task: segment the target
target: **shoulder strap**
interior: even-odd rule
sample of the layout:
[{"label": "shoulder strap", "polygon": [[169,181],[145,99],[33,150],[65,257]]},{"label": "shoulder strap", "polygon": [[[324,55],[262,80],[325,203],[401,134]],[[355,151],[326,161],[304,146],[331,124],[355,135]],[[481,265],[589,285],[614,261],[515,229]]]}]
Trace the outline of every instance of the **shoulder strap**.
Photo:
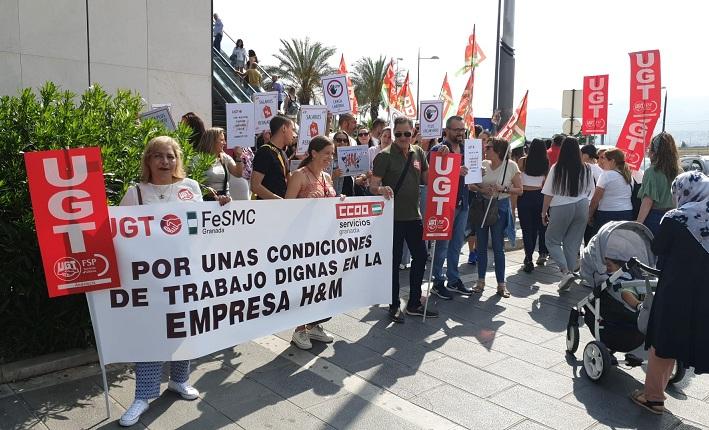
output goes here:
[{"label": "shoulder strap", "polygon": [[228,179],[229,173],[228,168],[226,164],[220,155],[220,162],[224,170],[224,172],[223,191],[224,192],[226,193],[228,185]]},{"label": "shoulder strap", "polygon": [[278,159],[281,165],[284,176],[287,181],[288,175],[288,169],[284,160],[283,161],[283,156],[281,150],[277,148],[269,142],[263,146],[267,146],[270,150],[274,152]]},{"label": "shoulder strap", "polygon": [[393,191],[393,192],[395,196],[398,192],[403,183],[403,181],[408,171],[411,164],[412,152],[410,151],[407,157],[406,164],[397,182]]},{"label": "shoulder strap", "polygon": [[136,183],[135,187],[137,194],[138,203],[139,205],[143,205],[142,195],[141,190],[138,183],[137,185]]}]

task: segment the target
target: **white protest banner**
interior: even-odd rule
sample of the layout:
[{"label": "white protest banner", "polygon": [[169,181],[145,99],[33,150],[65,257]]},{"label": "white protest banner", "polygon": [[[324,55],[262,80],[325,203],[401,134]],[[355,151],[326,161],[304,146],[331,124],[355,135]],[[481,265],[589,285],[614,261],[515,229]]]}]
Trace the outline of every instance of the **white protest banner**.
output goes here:
[{"label": "white protest banner", "polygon": [[338,147],[336,156],[337,158],[337,166],[342,172],[342,176],[354,176],[365,173],[369,170],[369,149],[367,145],[358,145],[356,146],[352,146]]},{"label": "white protest banner", "polygon": [[109,207],[122,287],[87,295],[99,353],[103,363],[183,360],[192,359],[260,337],[362,307],[391,301],[391,239],[393,232],[393,205],[380,197],[352,197],[343,201],[337,198],[260,201],[236,201],[221,207],[215,202]]},{"label": "white protest banner", "polygon": [[152,118],[163,124],[168,131],[174,131],[176,128],[174,121],[170,113],[170,105],[166,104],[139,115],[139,118],[142,120]]},{"label": "white protest banner", "polygon": [[272,118],[277,114],[278,106],[278,91],[273,92],[266,92],[254,93],[253,96],[255,122],[255,133],[260,133],[264,131],[270,130],[269,125]]},{"label": "white protest banner", "polygon": [[419,112],[421,113],[420,120],[420,133],[422,138],[438,138],[442,136],[443,132],[442,126],[443,122],[443,101],[441,100],[420,101]]},{"label": "white protest banner", "polygon": [[305,154],[312,138],[318,135],[325,135],[327,130],[326,126],[327,118],[327,106],[317,105],[313,106],[307,105],[301,105],[300,112],[301,117],[300,121],[296,154]]},{"label": "white protest banner", "polygon": [[227,148],[242,147],[250,147],[254,146],[255,127],[254,110],[254,103],[226,103],[226,132]]},{"label": "white protest banner", "polygon": [[469,170],[465,178],[465,184],[476,184],[482,182],[482,172],[483,150],[482,139],[465,139],[464,156],[464,166]]},{"label": "white protest banner", "polygon": [[346,74],[334,74],[322,78],[323,93],[325,98],[325,102],[328,109],[332,114],[350,113],[351,109],[348,91]]}]

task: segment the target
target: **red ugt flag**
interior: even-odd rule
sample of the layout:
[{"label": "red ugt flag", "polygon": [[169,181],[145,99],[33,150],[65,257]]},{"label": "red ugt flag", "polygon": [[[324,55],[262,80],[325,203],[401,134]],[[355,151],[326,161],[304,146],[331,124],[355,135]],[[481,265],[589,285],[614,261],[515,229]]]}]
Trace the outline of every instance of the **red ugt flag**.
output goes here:
[{"label": "red ugt flag", "polygon": [[461,155],[452,153],[443,155],[439,152],[431,152],[431,156],[429,166],[426,209],[424,220],[423,240],[450,240],[452,235],[460,174]]},{"label": "red ugt flag", "polygon": [[344,58],[342,54],[340,63],[339,72],[347,75],[347,80],[348,94],[352,108],[352,113],[356,115],[358,112],[358,105],[357,100],[354,93],[354,88],[352,84],[351,79],[349,76]]},{"label": "red ugt flag", "polygon": [[608,75],[599,75],[597,76],[585,76],[583,90],[583,112],[582,133],[585,135],[598,134],[607,134],[608,94]]}]

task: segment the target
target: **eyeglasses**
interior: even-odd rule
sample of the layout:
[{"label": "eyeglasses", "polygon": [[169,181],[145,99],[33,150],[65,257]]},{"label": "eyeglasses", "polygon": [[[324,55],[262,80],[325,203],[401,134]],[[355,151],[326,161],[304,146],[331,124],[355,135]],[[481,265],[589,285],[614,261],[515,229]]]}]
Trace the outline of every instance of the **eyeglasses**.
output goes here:
[{"label": "eyeglasses", "polygon": [[335,138],[334,141],[336,143],[349,143],[349,140],[346,138]]},{"label": "eyeglasses", "polygon": [[397,138],[399,138],[403,136],[408,138],[412,136],[412,132],[408,131],[406,132],[395,132],[394,135]]},{"label": "eyeglasses", "polygon": [[368,136],[369,134],[369,132],[360,132],[359,131],[358,136]]}]

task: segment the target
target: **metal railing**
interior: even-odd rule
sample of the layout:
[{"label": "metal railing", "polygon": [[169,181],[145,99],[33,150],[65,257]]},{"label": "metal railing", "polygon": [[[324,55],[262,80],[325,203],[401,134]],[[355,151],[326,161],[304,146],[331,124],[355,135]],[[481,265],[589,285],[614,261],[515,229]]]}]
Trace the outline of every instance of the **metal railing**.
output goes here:
[{"label": "metal railing", "polygon": [[[223,31],[223,36],[221,45],[222,53],[227,59],[231,55],[225,53],[231,53],[236,45],[236,41],[225,31]],[[257,69],[261,74],[264,78],[268,78],[268,80],[272,81],[272,76],[259,64],[257,64]]]}]

